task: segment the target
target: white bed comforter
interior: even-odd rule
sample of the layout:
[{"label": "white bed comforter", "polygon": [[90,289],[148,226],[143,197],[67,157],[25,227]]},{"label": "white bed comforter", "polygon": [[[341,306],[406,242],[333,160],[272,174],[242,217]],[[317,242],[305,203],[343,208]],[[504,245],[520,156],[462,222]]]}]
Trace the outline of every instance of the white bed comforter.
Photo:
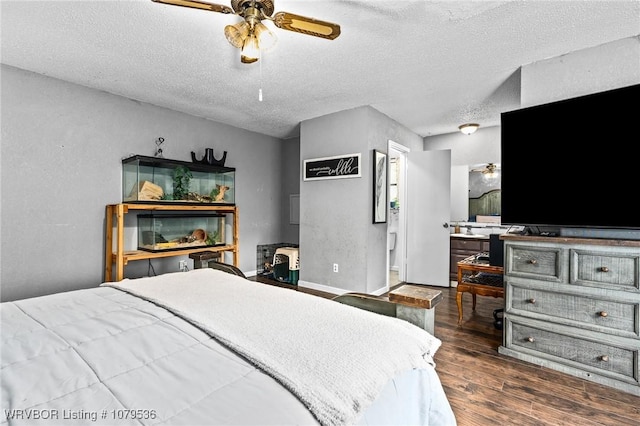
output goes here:
[{"label": "white bed comforter", "polygon": [[185,273],[175,273],[149,279],[128,280],[106,284],[132,293],[154,302],[195,323],[267,372],[282,383],[302,400],[324,425],[352,424],[362,409],[370,405],[388,381],[403,371],[427,367],[441,342],[425,331],[405,321],[382,316],[328,300],[289,290],[259,284],[216,270],[206,268]]},{"label": "white bed comforter", "polygon": [[[405,379],[415,390],[404,395],[420,394],[417,419],[422,423],[449,424],[455,423],[441,386],[429,363],[440,342],[427,333],[407,323],[293,291],[255,283],[218,271],[206,269],[149,278],[110,283],[165,306],[168,310],[112,288],[103,287],[2,304],[2,423],[17,424],[284,424],[335,424],[376,423],[376,411],[385,404],[372,403],[382,391],[391,399],[401,393],[400,384]],[[225,347],[227,345],[248,358],[248,362]],[[426,397],[420,388],[426,383],[431,387]],[[410,354],[406,359],[395,359],[400,352]],[[412,371],[421,372],[417,382]],[[256,365],[273,377],[266,376]]]}]

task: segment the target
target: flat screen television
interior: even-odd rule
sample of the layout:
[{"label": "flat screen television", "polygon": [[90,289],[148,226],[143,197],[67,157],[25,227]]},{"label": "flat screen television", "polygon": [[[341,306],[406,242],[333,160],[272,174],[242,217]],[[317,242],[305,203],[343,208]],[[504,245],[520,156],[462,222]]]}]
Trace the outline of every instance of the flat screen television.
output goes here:
[{"label": "flat screen television", "polygon": [[523,226],[528,230],[540,229],[547,233],[555,233],[564,228],[621,229],[640,230],[640,212],[636,206],[640,195],[640,84],[501,113],[501,224]]}]

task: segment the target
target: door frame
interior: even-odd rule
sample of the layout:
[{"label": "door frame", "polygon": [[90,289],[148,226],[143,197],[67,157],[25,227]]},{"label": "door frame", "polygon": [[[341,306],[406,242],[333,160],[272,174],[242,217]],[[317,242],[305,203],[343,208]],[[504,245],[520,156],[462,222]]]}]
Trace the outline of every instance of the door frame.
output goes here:
[{"label": "door frame", "polygon": [[[407,212],[406,208],[407,202],[407,179],[406,154],[410,152],[409,148],[390,139],[388,141],[388,158],[391,158],[391,151],[394,151],[394,156],[402,157],[400,173],[399,198],[401,207],[399,212],[398,233],[396,241],[396,247],[398,250],[396,257],[398,260],[398,277],[401,282],[406,281],[406,241],[407,229],[406,216]],[[389,279],[390,261],[390,255],[389,250],[386,250],[386,287],[388,291],[390,287]],[[387,229],[387,241],[389,237],[389,233]]]}]

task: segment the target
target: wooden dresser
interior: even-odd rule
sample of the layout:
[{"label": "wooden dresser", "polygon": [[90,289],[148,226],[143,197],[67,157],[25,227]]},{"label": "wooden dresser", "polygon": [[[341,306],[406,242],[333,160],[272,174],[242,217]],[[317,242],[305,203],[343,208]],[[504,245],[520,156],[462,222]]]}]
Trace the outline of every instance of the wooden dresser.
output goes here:
[{"label": "wooden dresser", "polygon": [[612,387],[640,396],[640,241],[544,237],[504,235],[505,260],[504,269],[505,304],[503,345],[498,348],[500,353]]},{"label": "wooden dresser", "polygon": [[458,277],[458,271],[457,264],[470,256],[482,252],[489,252],[489,236],[484,237],[474,236],[454,236],[452,235],[450,239],[450,281],[457,281]]}]

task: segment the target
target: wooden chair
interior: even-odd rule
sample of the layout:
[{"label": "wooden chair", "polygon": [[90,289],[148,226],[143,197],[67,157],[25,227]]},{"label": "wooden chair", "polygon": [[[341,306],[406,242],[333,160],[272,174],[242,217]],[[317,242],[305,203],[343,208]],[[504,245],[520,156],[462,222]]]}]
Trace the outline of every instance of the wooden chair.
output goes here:
[{"label": "wooden chair", "polygon": [[246,277],[244,273],[238,268],[232,265],[220,262],[209,262],[208,267],[214,269],[220,270],[231,274],[239,276],[246,279]]}]

